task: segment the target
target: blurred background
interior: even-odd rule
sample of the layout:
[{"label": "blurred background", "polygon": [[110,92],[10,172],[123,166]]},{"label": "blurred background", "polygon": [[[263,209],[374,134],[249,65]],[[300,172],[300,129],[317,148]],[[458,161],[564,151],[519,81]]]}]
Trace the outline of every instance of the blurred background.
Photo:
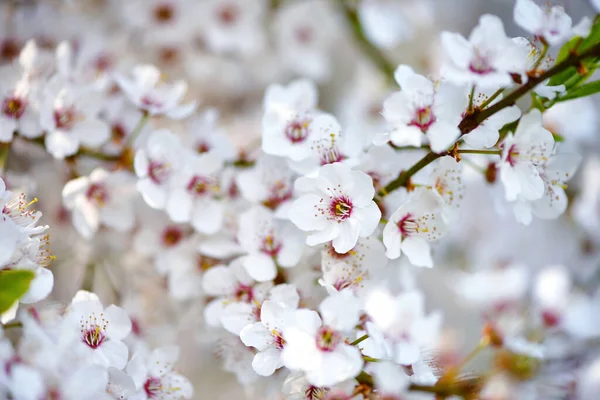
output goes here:
[{"label": "blurred background", "polygon": [[[79,66],[103,75],[125,70],[139,63],[155,63],[169,80],[184,79],[189,85],[189,98],[198,101],[201,109],[218,108],[222,130],[233,140],[239,152],[251,154],[258,145],[264,90],[271,83],[306,77],[317,81],[320,91],[320,107],[337,115],[344,128],[378,132],[385,128],[379,111],[386,96],[398,87],[386,77],[400,63],[408,64],[423,74],[436,77],[440,59],[439,34],[446,29],[468,36],[482,14],[491,13],[502,17],[508,36],[526,35],[512,20],[513,0],[363,0],[359,1],[319,0],[0,0],[0,64],[13,61],[30,38],[51,56],[57,43],[68,40],[80,53]],[[597,98],[557,106],[545,115],[546,127],[566,139],[563,145],[585,155],[581,171],[569,184],[572,207],[557,221],[534,220],[530,226],[518,225],[495,185],[488,185],[476,168],[486,163],[474,157],[460,222],[435,250],[436,268],[405,276],[401,266],[398,275],[399,285],[411,285],[406,281],[415,278],[429,297],[428,307],[445,311],[447,349],[435,350],[462,353],[477,341],[483,322],[481,310],[456,295],[454,289],[462,271],[477,271],[508,264],[522,264],[531,280],[542,267],[560,264],[572,272],[576,285],[598,284],[600,255],[600,202],[584,193],[600,180]],[[202,320],[202,299],[179,301],[167,298],[164,279],[148,271],[152,269],[144,259],[131,261],[130,240],[115,233],[101,234],[89,243],[79,237],[60,213],[60,185],[54,176],[67,176],[64,164],[46,160],[44,153],[23,145],[19,158],[11,160],[12,180],[34,178],[45,220],[52,228],[52,247],[57,259],[53,266],[57,278],[51,302],[68,302],[83,281],[87,265],[94,260],[105,267],[96,271],[92,286],[106,304],[118,300],[108,280],[118,282],[124,307],[135,311],[153,343],[176,342],[184,348],[178,367],[195,383],[196,398],[225,399],[244,398],[235,376],[216,367],[223,349],[215,347],[215,334],[205,329]],[[550,5],[562,5],[575,22],[595,14],[587,0],[542,1]],[[143,219],[161,219],[156,214],[144,213]],[[124,263],[136,273],[123,274]]]}]

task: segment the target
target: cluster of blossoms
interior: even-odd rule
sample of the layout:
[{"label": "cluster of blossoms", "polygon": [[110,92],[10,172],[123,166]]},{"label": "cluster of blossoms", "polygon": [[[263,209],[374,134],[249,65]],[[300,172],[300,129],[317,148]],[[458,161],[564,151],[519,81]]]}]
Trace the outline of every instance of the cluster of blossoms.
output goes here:
[{"label": "cluster of blossoms", "polygon": [[[203,366],[212,374],[215,356],[243,387],[248,398],[320,400],[478,398],[485,400],[542,400],[550,395],[592,400],[600,393],[600,339],[598,266],[600,242],[600,158],[587,155],[598,125],[595,103],[586,96],[599,91],[597,82],[588,83],[600,59],[600,22],[587,16],[575,25],[561,6],[543,7],[530,0],[516,0],[513,21],[532,37],[507,37],[501,18],[483,14],[467,39],[458,33],[439,32],[440,66],[422,73],[407,64],[391,67],[386,55],[430,27],[408,22],[410,15],[426,21],[432,15],[430,2],[363,0],[357,2],[230,0],[112,0],[71,5],[23,5],[5,10],[16,28],[55,16],[52,26],[34,32],[0,27],[0,173],[0,319],[0,396],[16,400],[61,399],[184,399],[213,397],[211,377],[193,370]],[[335,49],[348,44],[339,33],[351,28],[372,60],[356,66],[351,90],[335,108],[322,88],[334,79]],[[440,281],[482,320],[467,330],[440,297]],[[53,262],[46,227],[37,225],[41,215],[24,196],[7,190],[7,183],[36,195],[53,232]],[[464,366],[483,350],[492,352],[492,367],[467,375]],[[474,352],[464,358],[449,326],[469,338],[481,330]],[[182,359],[194,359],[185,376],[174,369],[182,347]],[[113,23],[96,27],[90,15],[102,15]],[[91,24],[84,39],[75,39],[81,24]],[[189,352],[181,337],[191,329],[193,338]],[[382,84],[372,64],[378,65],[391,85]],[[189,80],[173,80],[165,73],[189,75]],[[144,57],[129,53],[137,45]]]}]

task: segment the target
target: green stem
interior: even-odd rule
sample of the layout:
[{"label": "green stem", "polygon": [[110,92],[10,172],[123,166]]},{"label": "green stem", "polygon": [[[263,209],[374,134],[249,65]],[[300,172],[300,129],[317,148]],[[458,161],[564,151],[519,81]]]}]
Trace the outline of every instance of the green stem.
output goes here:
[{"label": "green stem", "polygon": [[149,115],[145,110],[142,114],[142,116],[137,124],[129,136],[126,143],[127,146],[131,146],[137,137],[138,136],[149,119]]},{"label": "green stem", "polygon": [[374,358],[367,356],[363,355],[363,359],[367,362],[379,362],[382,360],[375,358]]},{"label": "green stem", "polygon": [[479,105],[480,110],[481,109],[483,109],[486,107],[498,97],[504,90],[505,89],[499,89],[493,94]]},{"label": "green stem", "polygon": [[349,344],[352,345],[356,345],[367,339],[370,336],[367,334],[364,335],[358,338]]},{"label": "green stem", "polygon": [[532,69],[534,71],[536,70],[546,56],[549,49],[549,45],[547,43],[543,43],[543,47],[542,51],[540,55],[533,66]]},{"label": "green stem", "polygon": [[389,61],[383,53],[366,38],[355,7],[348,5],[347,1],[341,0],[340,3],[345,17],[352,29],[353,36],[364,52],[383,73],[391,84],[394,82],[395,65]]},{"label": "green stem", "polygon": [[458,149],[457,152],[463,154],[482,154],[497,155],[501,155],[501,150],[480,150],[462,149]]},{"label": "green stem", "polygon": [[19,328],[23,326],[22,323],[23,322],[17,321],[13,322],[12,322],[2,325],[2,326],[4,329]]},{"label": "green stem", "polygon": [[468,112],[472,112],[473,111],[473,107],[474,97],[475,93],[476,85],[473,85],[470,93],[469,98]]},{"label": "green stem", "polygon": [[378,195],[382,197],[399,188],[406,185],[410,178],[423,168],[435,160],[447,154],[446,152],[438,154],[431,152],[426,155],[408,170],[402,171],[397,178],[392,181],[384,188],[379,191]]},{"label": "green stem", "polygon": [[1,143],[0,146],[0,177],[4,175],[5,167],[8,156],[9,150],[11,145],[10,141],[9,143]]}]

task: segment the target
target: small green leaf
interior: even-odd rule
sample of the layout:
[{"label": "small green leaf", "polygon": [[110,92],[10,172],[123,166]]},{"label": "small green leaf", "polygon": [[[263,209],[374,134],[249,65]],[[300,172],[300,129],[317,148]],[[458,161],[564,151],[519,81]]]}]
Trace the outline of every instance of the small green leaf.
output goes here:
[{"label": "small green leaf", "polygon": [[0,270],[0,315],[5,312],[26,293],[29,288],[31,282],[35,275],[32,271],[26,270]]},{"label": "small green leaf", "polygon": [[569,91],[558,99],[558,101],[564,101],[592,95],[600,92],[600,81],[595,81],[590,83],[582,85],[576,88]]},{"label": "small green leaf", "polygon": [[[600,42],[600,19],[594,23],[588,36],[584,38],[578,37],[574,37],[561,48],[556,58],[556,64],[557,64],[565,60],[573,53],[580,53],[589,49]],[[550,86],[556,86],[564,83],[567,89],[571,89],[570,88],[586,79],[578,79],[579,75],[575,67],[570,67],[551,78],[548,84]],[[581,61],[582,63],[588,71],[592,72],[597,69],[599,60],[598,58],[592,58]]]},{"label": "small green leaf", "polygon": [[556,143],[557,142],[564,142],[564,137],[556,133],[552,132],[553,137]]}]

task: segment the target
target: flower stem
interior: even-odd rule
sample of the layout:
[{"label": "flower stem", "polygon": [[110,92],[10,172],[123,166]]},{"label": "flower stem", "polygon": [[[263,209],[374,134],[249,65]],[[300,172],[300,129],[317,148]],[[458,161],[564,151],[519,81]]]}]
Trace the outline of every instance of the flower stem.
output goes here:
[{"label": "flower stem", "polygon": [[495,155],[499,155],[501,154],[501,150],[480,150],[462,149],[458,149],[457,152],[463,154],[484,154]]},{"label": "flower stem", "polygon": [[473,85],[470,93],[469,98],[468,112],[472,112],[473,111],[473,107],[474,97],[475,93],[476,85]]},{"label": "flower stem", "polygon": [[363,359],[367,362],[377,362],[381,361],[381,360],[377,358],[373,358],[368,356],[363,355]]},{"label": "flower stem", "polygon": [[4,175],[5,167],[8,156],[9,149],[10,149],[11,144],[10,142],[8,143],[1,143],[0,146],[0,177]]},{"label": "flower stem", "polygon": [[[579,54],[575,54],[535,77],[530,77],[526,84],[522,85],[498,102],[485,109],[475,109],[473,113],[469,113],[463,118],[458,127],[461,131],[461,136],[468,134],[479,126],[483,121],[502,110],[515,104],[517,100],[526,94],[540,83],[551,77],[560,73],[572,67],[576,67],[583,59],[594,57],[600,57],[600,43],[599,43]],[[396,179],[391,182],[384,188],[379,191],[379,196],[383,197],[387,194],[407,184],[412,176],[436,159],[448,154],[448,151],[438,154],[430,152],[409,169],[401,172]]]},{"label": "flower stem", "polygon": [[353,36],[364,52],[382,72],[390,83],[394,82],[394,77],[395,65],[389,61],[383,53],[366,38],[365,34],[360,22],[356,8],[350,5],[345,1],[341,0],[340,3],[345,17],[352,29]]},{"label": "flower stem", "polygon": [[546,56],[549,49],[549,45],[548,44],[544,42],[542,51],[540,54],[540,55],[534,64],[532,68],[533,71],[535,71],[541,63]]},{"label": "flower stem", "polygon": [[493,94],[479,105],[480,110],[481,109],[483,109],[486,107],[501,94],[504,90],[505,89],[499,89]]},{"label": "flower stem", "polygon": [[370,336],[367,334],[364,335],[358,338],[349,344],[352,345],[356,345],[367,339]]},{"label": "flower stem", "polygon": [[149,120],[149,116],[148,112],[144,111],[139,121],[129,136],[126,142],[127,146],[131,146],[135,140],[142,130],[145,125],[148,121]]},{"label": "flower stem", "polygon": [[409,169],[401,172],[397,178],[392,181],[384,188],[379,191],[378,195],[381,197],[385,197],[389,193],[407,184],[410,178],[423,168],[435,160],[447,154],[446,152],[439,154],[434,153],[430,152]]},{"label": "flower stem", "polygon": [[19,328],[23,326],[22,323],[23,322],[17,321],[13,322],[12,322],[2,325],[3,330],[4,329]]}]

